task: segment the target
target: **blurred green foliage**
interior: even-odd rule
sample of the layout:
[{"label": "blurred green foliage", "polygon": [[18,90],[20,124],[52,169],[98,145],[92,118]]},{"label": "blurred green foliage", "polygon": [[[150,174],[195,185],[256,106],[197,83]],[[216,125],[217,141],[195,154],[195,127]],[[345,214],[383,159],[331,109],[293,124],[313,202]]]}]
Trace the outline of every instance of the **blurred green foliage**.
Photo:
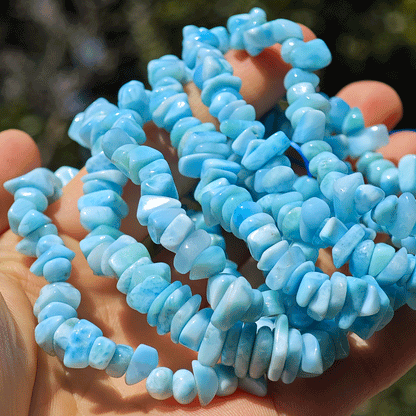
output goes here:
[{"label": "blurred green foliage", "polygon": [[[374,79],[388,83],[398,91],[404,103],[405,115],[398,128],[414,128],[412,105],[414,90],[412,81],[416,60],[416,0],[384,0],[352,2],[344,0],[227,0],[197,0],[191,1],[169,0],[10,0],[1,2],[0,12],[0,129],[19,128],[31,134],[39,144],[44,164],[54,170],[62,165],[81,167],[87,155],[85,151],[70,141],[66,134],[71,118],[101,95],[114,102],[119,88],[128,80],[137,79],[146,83],[146,66],[149,61],[169,52],[180,56],[182,27],[188,24],[209,27],[225,25],[228,17],[238,13],[245,13],[255,6],[264,8],[270,20],[280,17],[291,19],[310,27],[318,36],[326,41],[334,57],[333,63],[322,74],[321,89],[331,96],[349,82],[362,79]],[[391,388],[377,396],[357,410],[356,415],[416,415],[416,371],[412,370]]]}]

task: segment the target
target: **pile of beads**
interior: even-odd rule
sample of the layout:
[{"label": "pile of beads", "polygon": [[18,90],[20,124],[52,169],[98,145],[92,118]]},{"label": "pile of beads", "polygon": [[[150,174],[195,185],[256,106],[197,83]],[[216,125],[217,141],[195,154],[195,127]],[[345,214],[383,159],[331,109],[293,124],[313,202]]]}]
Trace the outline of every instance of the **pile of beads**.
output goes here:
[{"label": "pile of beads", "polygon": [[[33,308],[38,322],[35,334],[37,343],[50,355],[57,355],[68,368],[102,368],[110,377],[124,377],[128,385],[145,380],[148,393],[157,400],[173,397],[181,404],[191,403],[198,394],[201,405],[207,405],[214,397],[232,394],[238,387],[261,396],[267,393],[267,380],[291,383],[295,378],[317,376],[349,352],[347,333],[353,332],[366,339],[389,323],[396,309],[406,303],[416,310],[416,155],[405,155],[397,168],[375,151],[389,142],[387,128],[381,125],[365,128],[362,113],[339,98],[316,92],[320,80],[313,72],[330,64],[331,54],[320,38],[305,43],[300,26],[282,18],[268,23],[262,10],[256,7],[248,13],[229,18],[227,26],[210,29],[185,26],[182,59],[170,55],[148,63],[149,91],[138,81],[130,81],[119,90],[117,106],[101,98],[75,117],[68,136],[91,150],[83,187],[84,195],[78,202],[81,224],[90,232],[80,243],[81,250],[95,275],[114,276],[130,307],[147,316],[147,322],[161,334],[170,334],[172,340],[198,352],[198,360],[192,361],[192,371],[158,367],[158,351],[142,343],[136,349],[110,341],[92,322],[76,317],[81,293],[67,282],[74,253],[65,246],[50,218],[43,214],[49,204],[60,197],[61,189],[78,171],[64,166],[54,173],[42,167],[4,184],[16,199],[8,213],[11,230],[23,238],[16,247],[20,252],[37,257],[30,270],[48,281]],[[258,122],[254,108],[240,96],[241,81],[223,55],[228,49],[244,49],[253,56],[275,43],[280,43],[282,59],[293,67],[284,78],[288,109],[274,111]],[[171,282],[171,269],[166,263],[153,263],[146,246],[118,230],[129,208],[120,195],[128,179],[140,186],[141,194],[136,214],[140,224],[146,226],[152,240],[174,253],[174,268],[192,280],[208,279],[206,296],[210,307],[200,309],[201,297],[179,281]],[[170,133],[171,145],[177,149],[180,174],[200,180],[193,193],[203,212],[184,210],[168,164],[160,152],[147,146],[143,125],[150,120]],[[255,289],[227,257],[222,229],[245,241],[266,282]],[[219,128],[194,118],[182,85],[192,81],[201,91],[201,99],[219,123]],[[338,271],[329,276],[315,265],[320,248],[332,247],[333,263],[338,268],[349,262],[350,277]],[[286,153],[289,147],[296,148],[304,160],[307,175],[296,174]],[[373,242],[378,232],[389,234],[394,245]],[[355,173],[345,158],[358,158]]]}]

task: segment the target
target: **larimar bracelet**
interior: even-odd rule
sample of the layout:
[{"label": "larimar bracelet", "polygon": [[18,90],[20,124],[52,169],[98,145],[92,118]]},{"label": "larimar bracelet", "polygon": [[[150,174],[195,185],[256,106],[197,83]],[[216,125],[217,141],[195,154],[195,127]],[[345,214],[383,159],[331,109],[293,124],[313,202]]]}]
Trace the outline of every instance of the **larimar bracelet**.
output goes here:
[{"label": "larimar bracelet", "polygon": [[[318,90],[319,78],[314,72],[330,64],[331,55],[323,40],[315,39],[305,43],[300,26],[283,18],[268,22],[262,9],[254,8],[247,14],[230,17],[226,28],[184,27],[182,59],[169,55],[148,63],[149,92],[139,81],[131,81],[119,89],[117,106],[101,98],[75,117],[67,134],[92,153],[86,164],[87,174],[82,178],[84,195],[78,202],[81,223],[89,232],[79,246],[94,274],[117,278],[117,289],[125,294],[128,306],[147,316],[147,321],[160,335],[170,333],[172,341],[198,352],[198,359],[192,362],[192,371],[158,367],[158,350],[143,343],[136,348],[111,342],[92,322],[76,317],[81,293],[68,283],[74,252],[66,248],[51,220],[43,213],[49,204],[59,198],[62,189],[79,171],[65,166],[54,173],[42,167],[4,184],[16,199],[8,213],[11,230],[22,237],[16,250],[37,258],[30,268],[31,272],[48,280],[33,308],[39,323],[35,331],[36,343],[50,355],[56,355],[69,368],[93,367],[104,370],[110,377],[124,377],[128,385],[145,380],[150,396],[162,400],[173,396],[181,405],[191,403],[197,395],[203,407],[216,396],[231,395],[238,387],[262,397],[267,393],[267,380],[291,383],[296,377],[318,376],[336,361],[349,355],[348,332],[367,339],[393,318],[394,311],[406,303],[416,310],[416,199],[416,155],[404,155],[397,167],[375,150],[388,143],[388,132],[384,124],[365,128],[362,113],[337,97],[329,98]],[[239,93],[241,82],[223,55],[230,49],[244,49],[253,57],[275,43],[280,43],[282,59],[293,67],[284,78],[288,108],[277,107],[260,120]],[[153,263],[146,246],[118,230],[129,208],[120,196],[128,179],[141,187],[136,219],[146,227],[152,241],[175,253],[173,265],[180,274],[188,274],[191,280],[207,279],[207,300],[210,306],[200,310],[202,297],[178,281],[171,282],[171,269],[166,263]],[[192,192],[202,211],[186,210],[182,205],[168,164],[160,152],[147,146],[143,125],[150,120],[170,133],[171,144],[178,152],[180,174],[200,180]],[[237,265],[228,259],[222,229],[245,241],[266,281],[257,288],[238,272]],[[203,123],[193,116],[183,86],[192,80],[201,91],[201,99],[219,123],[219,132],[213,123]],[[332,247],[332,258],[336,269],[348,263],[351,277],[338,271],[329,276],[315,265],[320,249]],[[293,170],[288,148],[297,150],[306,174]],[[377,232],[389,235],[391,243],[374,243]],[[346,158],[357,159],[355,172]]]}]

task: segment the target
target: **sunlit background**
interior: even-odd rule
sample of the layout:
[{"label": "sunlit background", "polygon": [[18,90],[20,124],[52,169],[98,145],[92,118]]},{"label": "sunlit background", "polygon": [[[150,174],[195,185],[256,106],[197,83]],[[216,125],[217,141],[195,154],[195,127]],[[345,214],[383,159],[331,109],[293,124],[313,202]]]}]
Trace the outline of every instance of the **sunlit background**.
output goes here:
[{"label": "sunlit background", "polygon": [[[115,103],[118,89],[128,80],[137,79],[145,83],[147,62],[169,52],[180,56],[182,26],[190,24],[209,28],[225,24],[228,17],[234,14],[247,12],[254,6],[263,7],[270,20],[280,17],[291,19],[309,26],[317,36],[325,40],[333,54],[333,62],[322,76],[321,90],[332,96],[346,84],[355,80],[373,79],[389,83],[397,90],[404,103],[405,115],[398,128],[416,128],[414,113],[416,46],[416,0],[392,1],[296,0],[267,0],[260,1],[242,0],[168,0],[162,1],[140,0],[12,0],[0,2],[0,129],[19,128],[31,134],[40,146],[44,165],[54,169],[62,165],[81,166],[86,154],[67,137],[67,129],[73,116],[101,95]],[[380,394],[357,410],[356,415],[416,415],[416,371],[411,371],[391,388]]]}]

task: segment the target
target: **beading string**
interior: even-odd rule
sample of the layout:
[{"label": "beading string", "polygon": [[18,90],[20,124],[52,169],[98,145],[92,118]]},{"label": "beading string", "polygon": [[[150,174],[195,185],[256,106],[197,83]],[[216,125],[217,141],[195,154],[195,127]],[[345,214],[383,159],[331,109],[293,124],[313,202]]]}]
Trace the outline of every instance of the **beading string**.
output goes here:
[{"label": "beading string", "polygon": [[[39,346],[71,368],[93,367],[104,370],[110,377],[125,377],[127,385],[145,380],[149,395],[160,400],[173,396],[179,403],[188,404],[197,396],[204,407],[216,396],[230,395],[239,387],[261,397],[267,393],[267,380],[291,383],[297,377],[318,376],[336,361],[349,355],[348,332],[353,332],[366,340],[390,321],[396,309],[406,303],[416,310],[415,240],[416,220],[416,155],[404,155],[397,168],[375,151],[389,142],[387,128],[382,125],[365,128],[362,113],[339,98],[317,93],[319,77],[312,72],[329,65],[332,56],[322,39],[305,42],[299,25],[281,18],[267,23],[264,11],[256,7],[246,14],[230,17],[226,28],[184,27],[182,59],[169,55],[148,63],[149,91],[139,81],[130,81],[119,90],[117,106],[100,97],[73,120],[68,135],[93,153],[86,164],[87,174],[82,178],[84,195],[79,201],[80,222],[90,232],[79,244],[94,274],[117,278],[117,289],[126,295],[127,305],[143,314],[160,335],[170,333],[172,341],[198,352],[198,359],[192,362],[192,371],[158,367],[158,350],[143,343],[136,348],[111,342],[92,322],[76,317],[81,298],[80,292],[67,282],[74,253],[65,246],[50,218],[43,214],[49,204],[59,198],[62,187],[76,175],[77,169],[63,167],[54,173],[42,167],[4,184],[16,199],[8,213],[11,230],[23,238],[16,247],[18,251],[37,258],[29,270],[48,281],[33,308],[38,321],[34,336]],[[242,83],[222,54],[231,49],[244,49],[253,56],[275,43],[280,43],[282,59],[293,67],[284,78],[288,108],[277,107],[257,122],[254,107],[246,103],[239,92]],[[173,266],[181,274],[189,273],[190,280],[208,279],[206,296],[210,307],[200,309],[201,297],[179,281],[171,282],[171,269],[166,263],[153,263],[146,246],[118,230],[129,208],[120,195],[128,179],[141,187],[136,217],[154,242],[175,253]],[[150,120],[170,133],[171,145],[178,150],[180,174],[200,180],[193,193],[203,212],[184,210],[168,164],[160,152],[147,146],[143,125]],[[238,272],[236,264],[228,260],[221,228],[244,240],[266,281],[256,289]],[[219,129],[194,117],[182,86],[191,81],[201,90],[201,99],[219,123]],[[338,268],[348,263],[352,277],[339,272],[327,275],[315,265],[320,249],[331,247],[334,265]],[[287,151],[291,146],[302,158],[306,174],[294,173]],[[373,242],[378,232],[389,235],[393,245]],[[344,160],[348,157],[357,158],[356,171]]]}]

